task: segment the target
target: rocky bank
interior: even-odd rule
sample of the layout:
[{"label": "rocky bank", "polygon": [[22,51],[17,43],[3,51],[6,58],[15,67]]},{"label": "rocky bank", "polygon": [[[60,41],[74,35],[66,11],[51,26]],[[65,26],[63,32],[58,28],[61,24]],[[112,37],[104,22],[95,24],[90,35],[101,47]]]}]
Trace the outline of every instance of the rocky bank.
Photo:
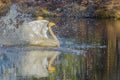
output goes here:
[{"label": "rocky bank", "polygon": [[10,4],[14,3],[18,3],[22,6],[23,10],[27,10],[25,11],[30,12],[34,15],[46,15],[46,14],[50,16],[50,15],[70,17],[76,17],[80,18],[78,17],[87,18],[115,18],[119,19],[120,17],[120,1],[118,0],[63,0],[65,1],[61,0],[6,0],[8,1],[4,0],[0,0],[0,15],[3,15],[1,14],[6,13],[9,9]]}]

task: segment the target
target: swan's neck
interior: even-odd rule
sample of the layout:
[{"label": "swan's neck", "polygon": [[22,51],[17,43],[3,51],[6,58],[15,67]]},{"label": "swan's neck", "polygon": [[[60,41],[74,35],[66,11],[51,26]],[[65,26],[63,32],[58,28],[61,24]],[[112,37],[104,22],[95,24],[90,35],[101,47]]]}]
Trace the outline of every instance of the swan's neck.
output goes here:
[{"label": "swan's neck", "polygon": [[50,33],[53,38],[57,43],[58,47],[60,45],[59,42],[59,41],[52,30],[50,26],[49,25],[48,29]]}]

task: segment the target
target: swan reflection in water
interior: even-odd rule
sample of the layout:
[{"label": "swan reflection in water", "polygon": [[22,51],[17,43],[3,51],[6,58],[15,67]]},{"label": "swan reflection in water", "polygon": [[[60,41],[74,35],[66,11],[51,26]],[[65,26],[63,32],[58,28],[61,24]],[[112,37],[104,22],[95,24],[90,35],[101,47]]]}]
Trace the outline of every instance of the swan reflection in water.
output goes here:
[{"label": "swan reflection in water", "polygon": [[[39,77],[37,78],[42,77],[47,77],[48,75],[48,69],[49,71],[50,72],[54,71],[53,67],[54,68],[56,68],[52,66],[52,62],[53,63],[55,59],[58,54],[57,52],[51,51],[40,51],[42,52],[38,51],[32,51],[28,53],[27,52],[26,56],[23,56],[21,60],[21,65],[20,65],[18,70],[20,70],[18,72],[23,76],[30,76]],[[50,58],[49,62],[48,59],[48,58]]]},{"label": "swan reflection in water", "polygon": [[[13,48],[9,48],[11,49],[5,49],[1,51],[0,52],[0,64],[1,62],[0,67],[0,80],[18,80],[15,78],[20,77],[18,78],[25,77],[37,77],[35,78],[48,77],[49,75],[49,73],[55,72],[55,67],[53,65],[54,61],[58,55],[60,53],[56,51],[43,50],[41,49],[35,50],[30,50],[34,48],[24,48],[24,50],[19,48],[19,49]],[[14,49],[15,49],[17,50],[15,51]]]}]

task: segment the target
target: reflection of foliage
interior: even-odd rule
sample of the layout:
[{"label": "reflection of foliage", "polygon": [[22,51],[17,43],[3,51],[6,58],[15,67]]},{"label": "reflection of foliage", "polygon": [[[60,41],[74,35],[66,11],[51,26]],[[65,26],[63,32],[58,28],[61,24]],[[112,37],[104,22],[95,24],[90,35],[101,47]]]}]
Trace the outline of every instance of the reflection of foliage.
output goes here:
[{"label": "reflection of foliage", "polygon": [[[99,74],[104,72],[100,70],[104,70],[104,62],[105,58],[104,60],[105,56],[103,54],[101,56],[101,53],[103,53],[104,50],[100,49],[91,49],[93,48],[87,50],[89,51],[85,54],[78,54],[80,55],[65,53],[67,54],[61,54],[55,64],[56,64],[56,72],[52,74],[50,74],[49,79],[50,80],[80,80],[78,79],[85,80],[95,80],[93,79],[98,80],[99,78]],[[102,78],[100,79],[102,80]]]},{"label": "reflection of foliage", "polygon": [[[115,25],[115,23],[109,21],[109,24],[107,24],[107,36],[108,34],[107,38],[108,40],[107,45],[108,43],[107,48],[108,48],[107,51],[108,51],[107,58],[107,69],[109,73],[109,76],[113,75],[117,75],[115,74],[111,74],[114,73],[115,69],[116,71],[117,59],[117,50],[116,52],[117,47],[116,44],[117,44],[116,40],[117,42],[116,38],[117,40],[116,36],[116,32],[115,28],[116,26],[113,27],[112,25]],[[113,78],[112,78],[113,80],[115,79]]]},{"label": "reflection of foliage", "polygon": [[23,79],[21,78],[17,80],[49,80],[47,77],[43,78],[37,78],[34,77],[30,78],[24,78]]},{"label": "reflection of foliage", "polygon": [[50,74],[50,80],[58,80],[56,79],[65,80],[77,80],[85,78],[83,77],[85,76],[81,76],[85,73],[81,73],[84,72],[85,68],[84,65],[85,67],[84,61],[85,63],[84,56],[83,55],[79,55],[69,54],[61,54],[58,61],[56,61],[56,65],[57,69],[56,68],[56,73],[52,74]]}]

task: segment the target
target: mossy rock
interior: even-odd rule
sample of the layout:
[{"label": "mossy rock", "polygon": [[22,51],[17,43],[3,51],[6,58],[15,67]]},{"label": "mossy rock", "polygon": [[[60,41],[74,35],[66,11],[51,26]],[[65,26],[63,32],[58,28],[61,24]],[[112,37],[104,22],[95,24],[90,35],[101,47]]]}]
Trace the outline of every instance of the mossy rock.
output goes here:
[{"label": "mossy rock", "polygon": [[9,9],[11,3],[10,0],[0,0],[0,16],[5,15],[5,14]]},{"label": "mossy rock", "polygon": [[100,18],[110,18],[119,19],[120,17],[120,6],[119,2],[117,0],[118,3],[114,3],[117,1],[108,1],[108,2],[101,4],[98,6],[95,12],[97,17]]},{"label": "mossy rock", "polygon": [[97,11],[96,9],[96,13],[95,11],[97,18],[104,18],[102,19],[106,18],[110,18],[119,19],[120,17],[120,10],[113,9],[109,10],[103,9],[98,9]]},{"label": "mossy rock", "polygon": [[116,19],[120,19],[120,10],[117,10],[115,13],[115,17]]}]

